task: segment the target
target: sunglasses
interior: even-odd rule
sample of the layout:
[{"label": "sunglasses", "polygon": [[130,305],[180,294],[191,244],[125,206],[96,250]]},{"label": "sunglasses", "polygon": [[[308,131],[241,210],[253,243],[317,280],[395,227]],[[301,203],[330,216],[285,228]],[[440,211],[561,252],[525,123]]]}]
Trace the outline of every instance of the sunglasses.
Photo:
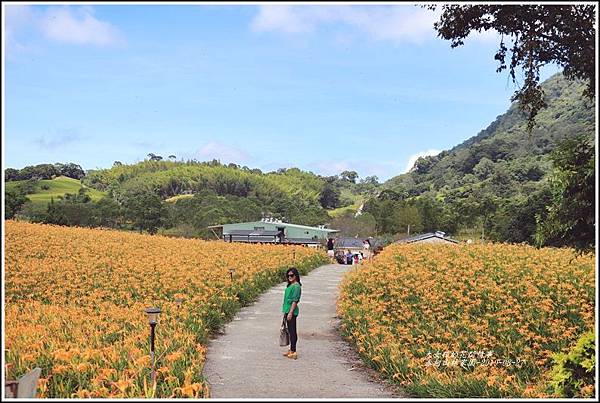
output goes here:
[{"label": "sunglasses", "polygon": [[287,277],[290,278],[296,276],[293,274],[288,274]]}]

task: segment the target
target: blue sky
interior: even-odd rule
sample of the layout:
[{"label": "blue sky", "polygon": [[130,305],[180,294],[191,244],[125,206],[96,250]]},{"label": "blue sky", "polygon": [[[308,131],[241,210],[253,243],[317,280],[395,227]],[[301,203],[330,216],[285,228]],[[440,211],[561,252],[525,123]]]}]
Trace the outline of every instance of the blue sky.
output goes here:
[{"label": "blue sky", "polygon": [[[85,169],[108,168],[117,160],[127,164],[142,161],[149,153],[186,159],[209,160],[214,158],[268,171],[294,166],[328,176],[350,168],[362,177],[375,174],[383,181],[406,171],[417,156],[446,150],[477,134],[508,108],[514,87],[506,72],[497,73],[493,56],[500,40],[493,32],[468,38],[465,45],[451,50],[450,43],[436,37],[432,27],[437,14],[411,5],[210,5],[188,4],[20,6],[4,3],[4,167],[20,168],[38,163],[75,162]],[[554,66],[544,69],[542,79],[558,71]]]}]

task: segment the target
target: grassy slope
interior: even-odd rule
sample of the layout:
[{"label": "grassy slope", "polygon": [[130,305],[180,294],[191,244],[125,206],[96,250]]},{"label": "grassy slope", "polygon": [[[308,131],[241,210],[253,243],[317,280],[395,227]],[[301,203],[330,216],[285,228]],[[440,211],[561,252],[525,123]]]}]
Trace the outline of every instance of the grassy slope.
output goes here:
[{"label": "grassy slope", "polygon": [[343,215],[346,211],[356,212],[361,205],[365,201],[365,197],[362,195],[358,195],[354,194],[347,189],[342,189],[340,198],[350,198],[354,201],[352,205],[338,208],[336,209],[328,210],[328,214],[333,218]]},{"label": "grassy slope", "polygon": [[[106,195],[106,193],[93,189],[81,184],[79,180],[62,176],[61,176],[51,180],[40,180],[38,186],[37,192],[26,196],[35,204],[42,204],[49,203],[52,197],[56,200],[59,196],[63,196],[67,193],[77,193],[81,187],[88,189],[88,193],[94,202]],[[25,181],[12,181],[10,182],[6,182],[6,189],[10,189]],[[45,190],[41,188],[44,185],[48,185],[49,189]]]}]

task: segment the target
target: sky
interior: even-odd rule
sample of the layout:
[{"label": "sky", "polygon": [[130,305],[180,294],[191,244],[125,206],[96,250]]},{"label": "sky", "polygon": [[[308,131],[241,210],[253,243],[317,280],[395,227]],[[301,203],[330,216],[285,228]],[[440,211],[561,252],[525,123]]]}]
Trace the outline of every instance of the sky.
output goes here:
[{"label": "sky", "polygon": [[[449,41],[438,38],[432,26],[439,14],[411,4],[191,4],[104,4],[19,5],[3,2],[3,168],[16,168],[43,163],[74,162],[86,170],[112,167],[114,162],[133,163],[147,159],[149,153],[179,159],[218,160],[267,171],[293,167],[323,175],[334,175],[346,170],[356,170],[360,178],[375,175],[382,181],[409,170],[418,156],[432,155],[457,145],[481,131],[510,106],[510,97],[516,89],[506,72],[496,73],[497,63],[493,57],[501,39],[493,31],[469,36],[463,46],[452,49]],[[560,70],[552,66],[542,70],[542,80]]]}]

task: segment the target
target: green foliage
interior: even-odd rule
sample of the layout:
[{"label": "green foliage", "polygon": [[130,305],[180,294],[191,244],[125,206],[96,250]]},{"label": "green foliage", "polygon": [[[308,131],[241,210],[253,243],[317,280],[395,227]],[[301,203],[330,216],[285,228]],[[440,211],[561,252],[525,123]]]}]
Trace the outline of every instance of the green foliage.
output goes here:
[{"label": "green foliage", "polygon": [[587,398],[594,397],[595,373],[595,336],[593,332],[587,332],[580,337],[576,344],[567,354],[563,353],[558,353],[553,356],[554,365],[552,369],[549,387],[552,393],[558,397],[579,398]]},{"label": "green foliage", "polygon": [[545,245],[556,246],[568,245],[582,251],[590,251],[594,249],[595,243],[595,153],[593,141],[587,134],[581,134],[574,138],[565,140],[553,151],[551,158],[555,167],[555,172],[552,178],[552,201],[547,208],[548,214],[546,218],[539,220],[539,226],[536,236],[537,243],[541,246]]},{"label": "green foliage", "polygon": [[358,177],[358,173],[354,171],[349,171],[347,170],[340,173],[340,178],[345,181],[352,182],[350,183],[355,183],[355,182]]},{"label": "green foliage", "polygon": [[77,194],[81,188],[85,188],[92,200],[96,201],[103,197],[105,193],[85,187],[79,180],[63,176],[60,176],[53,179],[36,180],[32,179],[21,181],[12,181],[6,183],[6,189],[12,189],[19,188],[26,194],[31,202],[39,205],[45,208],[52,198],[57,199],[67,194]]},{"label": "green foliage", "polygon": [[332,184],[328,182],[324,185],[323,189],[319,198],[319,202],[322,207],[326,209],[334,209],[340,206],[340,197],[341,191]]},{"label": "green foliage", "polygon": [[41,164],[33,166],[27,166],[21,169],[6,168],[5,173],[5,181],[20,181],[32,179],[38,180],[45,179],[52,179],[58,176],[63,176],[79,180],[86,175],[80,165],[72,163],[63,164],[59,163],[55,164]]},{"label": "green foliage", "polygon": [[155,234],[160,226],[164,223],[166,215],[166,207],[160,197],[154,193],[150,192],[131,192],[126,195],[123,201],[123,208],[125,217],[132,221],[134,227],[142,231],[147,231],[151,234]]},{"label": "green foliage", "polygon": [[14,218],[21,208],[28,200],[28,199],[24,193],[18,189],[5,189],[5,218],[10,219]]}]

